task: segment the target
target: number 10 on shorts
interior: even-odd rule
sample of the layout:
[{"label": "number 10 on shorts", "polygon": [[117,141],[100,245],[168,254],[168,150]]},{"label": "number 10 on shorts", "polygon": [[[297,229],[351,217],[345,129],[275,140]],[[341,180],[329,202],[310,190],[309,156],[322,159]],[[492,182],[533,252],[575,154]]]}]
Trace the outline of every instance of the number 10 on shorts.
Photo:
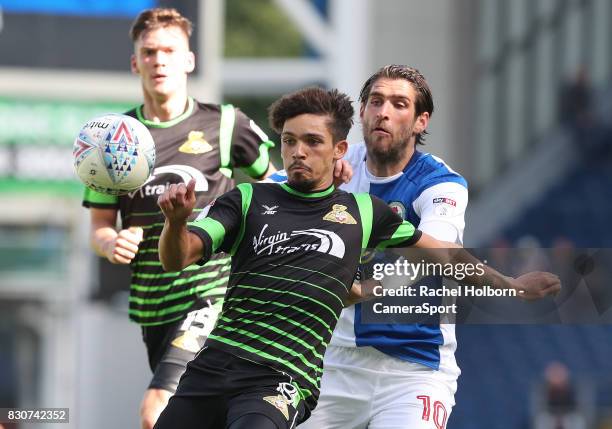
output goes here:
[{"label": "number 10 on shorts", "polygon": [[443,403],[439,401],[435,401],[433,404],[433,417],[431,414],[432,409],[430,396],[426,395],[420,395],[416,397],[423,402],[423,409],[422,420],[426,421],[430,421],[430,417],[432,417],[432,421],[437,429],[444,429],[446,425],[447,417],[447,412],[445,407]]}]

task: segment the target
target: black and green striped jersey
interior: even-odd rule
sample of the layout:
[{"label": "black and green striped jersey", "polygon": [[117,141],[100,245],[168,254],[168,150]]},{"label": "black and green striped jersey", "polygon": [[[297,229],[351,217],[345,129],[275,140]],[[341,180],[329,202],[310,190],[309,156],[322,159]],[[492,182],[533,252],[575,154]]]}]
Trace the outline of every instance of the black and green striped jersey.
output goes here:
[{"label": "black and green striped jersey", "polygon": [[[382,201],[367,194],[352,194],[330,188],[320,193],[304,194],[296,191],[286,184],[258,183],[241,185],[213,202],[189,227],[204,243],[204,256],[200,263],[204,263],[213,252],[223,251],[233,255],[228,289],[219,321],[207,340],[207,346],[221,349],[242,358],[266,365],[291,376],[311,410],[316,404],[322,371],[323,355],[350,289],[363,247],[409,246],[418,240],[420,233],[409,223],[405,222]],[[207,358],[204,350],[191,364],[197,367],[198,361]]]},{"label": "black and green striped jersey", "polygon": [[164,272],[158,258],[158,241],[164,222],[164,217],[157,205],[157,198],[170,184],[187,182],[193,177],[196,181],[196,190],[197,203],[203,207],[217,197],[235,186],[231,177],[232,167],[240,168],[253,177],[260,177],[266,172],[269,162],[268,149],[274,145],[255,123],[241,112],[230,105],[223,106],[198,103],[190,98],[188,108],[184,114],[169,122],[157,123],[145,120],[141,112],[142,106],[127,113],[137,118],[149,128],[155,142],[156,154],[156,164],[151,176],[139,190],[124,196],[116,197],[85,190],[83,205],[87,207],[119,209],[123,227],[140,226],[144,228],[144,235],[137,255],[131,265],[132,272],[129,308],[130,319],[146,326],[168,323],[181,318],[187,313],[203,306],[208,299],[213,300],[224,297],[231,260],[228,255],[219,254],[204,266],[191,266],[180,272]]}]

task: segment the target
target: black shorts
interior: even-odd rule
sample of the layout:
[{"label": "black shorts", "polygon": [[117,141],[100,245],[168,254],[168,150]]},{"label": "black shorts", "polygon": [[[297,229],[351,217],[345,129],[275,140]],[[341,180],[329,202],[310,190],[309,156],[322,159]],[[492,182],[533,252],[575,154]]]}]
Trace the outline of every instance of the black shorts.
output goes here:
[{"label": "black shorts", "polygon": [[142,327],[142,336],[147,349],[148,359],[153,376],[149,385],[148,389],[163,389],[174,393],[178,385],[179,380],[185,369],[188,362],[192,360],[197,353],[203,346],[207,337],[215,325],[219,310],[210,301],[208,306],[189,313],[182,319],[171,323],[157,326],[148,326]]},{"label": "black shorts", "polygon": [[292,429],[304,420],[306,413],[304,403],[290,377],[269,367],[252,362],[211,347],[205,347],[195,360],[189,364],[176,392],[158,419],[155,429],[243,429]]}]

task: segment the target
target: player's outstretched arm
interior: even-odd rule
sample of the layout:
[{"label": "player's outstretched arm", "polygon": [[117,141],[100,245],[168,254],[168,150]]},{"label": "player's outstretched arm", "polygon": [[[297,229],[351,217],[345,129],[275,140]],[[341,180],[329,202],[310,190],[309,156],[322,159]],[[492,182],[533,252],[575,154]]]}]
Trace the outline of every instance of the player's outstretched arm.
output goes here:
[{"label": "player's outstretched arm", "polygon": [[187,230],[187,220],[194,208],[196,202],[195,191],[195,180],[192,179],[188,184],[171,184],[158,199],[158,204],[166,218],[159,242],[159,257],[165,271],[179,271],[202,258],[203,254],[203,244],[199,237]]},{"label": "player's outstretched arm", "polygon": [[503,274],[481,262],[467,251],[456,244],[438,240],[429,235],[423,233],[418,241],[414,243],[414,247],[422,249],[426,252],[428,258],[431,262],[459,266],[459,264],[471,264],[482,268],[482,272],[456,280],[479,286],[487,285],[494,288],[513,289],[517,290],[518,296],[527,300],[533,300],[542,298],[548,295],[558,293],[561,287],[560,280],[557,275],[547,272],[533,272],[514,278]]},{"label": "player's outstretched arm", "polygon": [[117,209],[110,209],[90,208],[90,215],[91,220],[90,225],[91,246],[98,255],[107,259],[114,264],[129,264],[136,255],[138,251],[138,246],[143,236],[143,230],[139,227],[132,227],[118,231],[115,229],[117,214]]}]

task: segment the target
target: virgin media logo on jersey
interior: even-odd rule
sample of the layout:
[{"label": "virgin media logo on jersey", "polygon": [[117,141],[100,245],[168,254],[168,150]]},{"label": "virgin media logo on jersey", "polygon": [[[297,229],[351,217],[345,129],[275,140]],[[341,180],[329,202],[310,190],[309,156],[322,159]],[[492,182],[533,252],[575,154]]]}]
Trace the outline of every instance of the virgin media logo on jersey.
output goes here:
[{"label": "virgin media logo on jersey", "polygon": [[258,237],[253,237],[253,246],[254,252],[258,255],[288,254],[296,252],[302,252],[315,251],[332,255],[340,259],[344,257],[345,251],[345,246],[343,240],[335,233],[330,231],[319,229],[315,229],[297,230],[289,232],[277,232],[273,234],[266,234],[269,225],[265,224]]}]

